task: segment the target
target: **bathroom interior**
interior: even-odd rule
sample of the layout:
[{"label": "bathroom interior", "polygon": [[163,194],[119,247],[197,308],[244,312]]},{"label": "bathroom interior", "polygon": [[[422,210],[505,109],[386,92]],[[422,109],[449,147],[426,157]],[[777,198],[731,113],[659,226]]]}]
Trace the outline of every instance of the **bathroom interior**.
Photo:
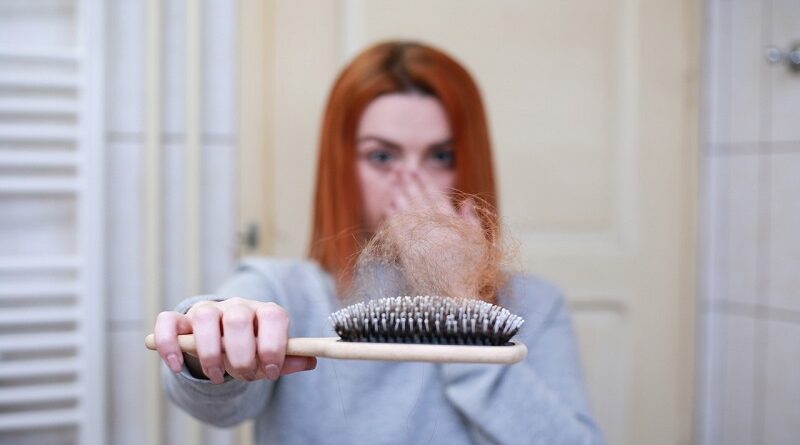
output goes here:
[{"label": "bathroom interior", "polygon": [[569,1],[387,0],[3,0],[0,4],[0,444],[245,444],[253,442],[251,424],[224,429],[203,425],[171,404],[162,392],[158,357],[142,346],[157,314],[191,295],[212,293],[244,256],[304,257],[307,248],[320,118],[332,80],[348,60],[369,44],[394,37],[429,42],[456,55],[477,77],[489,117],[505,229],[519,246],[518,267],[558,284],[572,312],[589,403],[607,444],[797,444],[800,432],[800,3],[796,0],[619,0]]}]

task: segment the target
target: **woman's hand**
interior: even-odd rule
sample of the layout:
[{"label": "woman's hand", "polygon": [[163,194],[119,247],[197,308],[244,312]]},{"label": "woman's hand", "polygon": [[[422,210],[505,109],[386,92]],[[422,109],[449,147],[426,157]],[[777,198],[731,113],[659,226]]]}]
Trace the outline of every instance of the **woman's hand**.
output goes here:
[{"label": "woman's hand", "polygon": [[459,216],[471,226],[477,229],[481,228],[480,221],[472,198],[465,199],[459,208],[455,208],[449,195],[440,190],[425,177],[415,172],[401,174],[398,179],[398,186],[395,190],[394,195],[387,208],[385,218],[389,219],[395,215],[407,213],[436,213],[448,216]]},{"label": "woman's hand", "polygon": [[[206,375],[214,384],[222,383],[226,372],[239,380],[252,381],[262,379],[277,380],[279,376],[314,369],[316,365],[316,357],[285,356],[288,333],[289,319],[285,310],[277,304],[239,298],[231,298],[220,302],[205,301],[194,304],[185,315],[174,311],[163,312],[158,315],[154,330],[156,347],[163,360],[173,372],[179,372],[185,360],[187,366],[194,376]],[[197,351],[197,356],[182,353],[177,341],[179,334],[194,334]]]},{"label": "woman's hand", "polygon": [[386,223],[373,241],[380,247],[376,249],[377,255],[385,255],[388,249],[396,258],[411,292],[466,297],[477,297],[484,286],[488,267],[494,264],[488,256],[491,251],[472,198],[467,198],[457,209],[446,190],[441,190],[421,175],[411,172],[398,178],[398,185],[385,213]]}]

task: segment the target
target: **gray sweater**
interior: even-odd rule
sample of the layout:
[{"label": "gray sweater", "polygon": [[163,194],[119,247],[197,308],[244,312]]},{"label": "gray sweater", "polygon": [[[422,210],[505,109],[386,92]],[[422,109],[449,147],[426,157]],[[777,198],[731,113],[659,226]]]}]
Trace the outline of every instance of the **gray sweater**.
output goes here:
[{"label": "gray sweater", "polygon": [[[256,444],[598,444],[604,441],[587,407],[568,309],[557,289],[533,277],[515,276],[498,296],[499,303],[526,320],[516,338],[527,345],[529,353],[525,361],[514,365],[446,364],[320,360],[315,370],[284,376],[274,383],[269,381],[244,382],[228,378],[220,385],[192,377],[186,368],[176,375],[163,366],[164,385],[171,400],[195,417],[215,426],[231,426],[248,419],[255,419]],[[253,258],[243,262],[237,273],[214,294],[184,300],[175,310],[185,312],[195,302],[205,299],[219,300],[233,296],[275,302],[287,310],[290,317],[289,337],[335,336],[327,316],[340,306],[331,277],[316,264],[308,261]]]}]

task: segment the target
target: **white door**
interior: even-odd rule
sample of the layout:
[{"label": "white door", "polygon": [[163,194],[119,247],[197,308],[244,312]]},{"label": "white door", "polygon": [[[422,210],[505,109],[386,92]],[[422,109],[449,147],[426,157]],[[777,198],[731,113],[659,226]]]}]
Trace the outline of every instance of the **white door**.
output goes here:
[{"label": "white door", "polygon": [[[243,177],[271,178],[259,184],[243,182],[243,202],[267,203],[259,214],[242,212],[242,226],[256,221],[262,228],[261,253],[303,256],[309,232],[312,187],[320,118],[326,95],[339,68],[355,53],[376,40],[390,38],[420,39],[441,47],[459,58],[477,77],[487,104],[500,179],[501,213],[522,243],[524,268],[559,284],[573,309],[591,403],[609,444],[673,444],[690,442],[693,389],[694,222],[697,106],[695,100],[697,37],[694,29],[699,11],[687,2],[627,0],[532,2],[350,0],[346,1],[272,1],[261,12],[263,40],[243,46],[243,54],[262,54],[260,81],[246,91],[260,93],[243,99],[242,116],[258,112],[267,126],[242,126]],[[256,167],[259,174],[247,175],[248,164]]]}]

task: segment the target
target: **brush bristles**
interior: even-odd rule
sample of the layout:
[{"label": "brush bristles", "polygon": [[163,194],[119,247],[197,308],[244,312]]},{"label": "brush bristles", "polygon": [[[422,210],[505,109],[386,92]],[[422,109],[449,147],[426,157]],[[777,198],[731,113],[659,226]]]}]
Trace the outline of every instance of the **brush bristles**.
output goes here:
[{"label": "brush bristles", "polygon": [[505,345],[516,334],[523,323],[523,319],[504,308],[480,300],[430,296],[404,296],[385,298],[357,303],[334,312],[329,318],[341,340],[355,342],[445,344],[456,345]]}]

